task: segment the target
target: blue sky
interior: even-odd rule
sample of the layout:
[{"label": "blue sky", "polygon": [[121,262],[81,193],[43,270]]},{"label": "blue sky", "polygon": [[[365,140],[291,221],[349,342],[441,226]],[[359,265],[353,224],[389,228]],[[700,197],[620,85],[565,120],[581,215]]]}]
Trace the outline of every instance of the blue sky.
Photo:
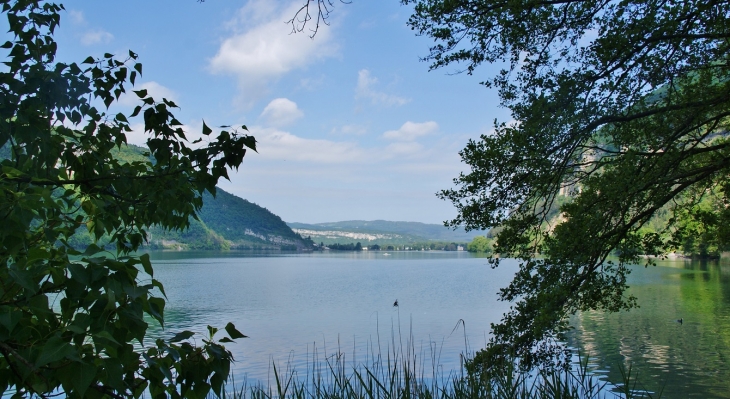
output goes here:
[{"label": "blue sky", "polygon": [[[210,125],[247,125],[259,142],[259,153],[248,153],[239,171],[231,173],[231,181],[219,185],[226,190],[265,207],[289,222],[326,222],[357,219],[380,219],[439,223],[456,215],[452,205],[435,197],[437,190],[453,187],[451,180],[464,168],[457,154],[467,141],[491,130],[494,119],[509,120],[509,111],[499,107],[496,93],[478,84],[496,72],[494,67],[483,67],[473,75],[455,74],[457,67],[432,71],[419,58],[427,54],[431,40],[417,36],[405,25],[411,10],[395,1],[354,0],[349,6],[337,2],[328,27],[322,27],[313,40],[306,34],[292,34],[285,22],[304,1],[209,0],[201,4],[194,0],[116,1],[80,0],[63,2],[66,8],[57,36],[60,61],[78,61],[107,52],[123,55],[130,49],[138,53],[145,70],[135,88],[146,88],[153,96],[173,99],[181,108],[175,114],[193,138],[200,133],[203,119]],[[123,97],[120,106],[132,111],[135,99]],[[137,131],[129,137],[131,142],[144,142],[143,132]]]}]

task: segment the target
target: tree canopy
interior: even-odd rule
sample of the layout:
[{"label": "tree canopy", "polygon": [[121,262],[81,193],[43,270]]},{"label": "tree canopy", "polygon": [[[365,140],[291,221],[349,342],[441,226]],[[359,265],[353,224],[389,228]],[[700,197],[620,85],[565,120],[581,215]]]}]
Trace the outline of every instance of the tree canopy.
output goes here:
[{"label": "tree canopy", "polygon": [[[484,367],[510,356],[519,357],[526,368],[565,352],[559,343],[571,313],[595,309],[610,311],[633,308],[637,301],[626,293],[630,265],[640,263],[639,254],[658,254],[677,246],[675,235],[642,234],[641,229],[662,207],[678,213],[710,192],[718,193],[725,208],[729,200],[730,142],[727,135],[730,110],[730,3],[725,1],[615,0],[402,0],[415,6],[409,25],[418,33],[435,39],[426,58],[433,68],[453,67],[470,74],[481,74],[480,66],[488,62],[503,66],[501,72],[484,80],[483,84],[498,91],[502,105],[510,110],[513,120],[496,122],[494,132],[470,141],[459,154],[471,170],[454,179],[455,187],[441,192],[439,196],[453,202],[459,213],[449,224],[478,230],[500,226],[495,252],[521,258],[521,268],[509,286],[500,291],[500,298],[515,303],[500,323],[493,324],[493,335],[486,349],[475,358],[474,367]],[[550,221],[548,215],[561,191],[571,195],[560,207],[561,217]],[[675,234],[686,224],[669,223]]]},{"label": "tree canopy", "polygon": [[[211,390],[219,395],[233,358],[222,344],[244,336],[230,323],[225,327],[226,336],[217,335],[213,326],[199,344],[189,340],[194,334],[186,330],[151,344],[144,339],[149,321],[164,323],[164,287],[155,277],[148,255],[134,256],[134,251],[145,241],[149,226],[183,230],[202,207],[204,193],[214,193],[217,180],[228,177],[228,168],[238,168],[248,148],[255,150],[255,138],[225,127],[217,136],[204,124],[205,141],[189,142],[172,110],[178,106],[168,99],[155,100],[142,89],[134,92],[141,102],[128,114],[108,114],[104,111],[122,95],[143,72],[136,54],[130,51],[120,59],[111,54],[68,64],[54,61],[57,47],[52,34],[59,25],[63,6],[36,0],[0,0],[12,38],[0,46],[7,54],[0,76],[0,145],[4,155],[0,163],[0,213],[3,225],[0,237],[0,396],[14,390],[13,397],[57,395],[61,389],[67,398],[138,397],[147,391],[153,397],[204,399]],[[125,142],[132,118],[143,118],[149,153],[141,160],[123,160],[114,156]],[[92,244],[82,253],[67,244],[80,227],[87,229],[95,240],[107,235],[117,250],[109,253]]]}]

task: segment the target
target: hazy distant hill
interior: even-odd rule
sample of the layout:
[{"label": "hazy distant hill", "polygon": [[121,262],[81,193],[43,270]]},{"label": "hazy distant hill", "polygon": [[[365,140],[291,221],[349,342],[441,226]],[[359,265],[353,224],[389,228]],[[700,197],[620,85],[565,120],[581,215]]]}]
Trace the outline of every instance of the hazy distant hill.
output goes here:
[{"label": "hazy distant hill", "polygon": [[387,221],[383,220],[367,221],[354,220],[328,223],[309,224],[292,222],[287,225],[304,237],[309,236],[316,242],[322,241],[326,244],[334,242],[349,242],[360,241],[363,245],[373,243],[381,244],[388,243],[402,244],[416,242],[432,241],[449,242],[469,242],[476,236],[485,234],[478,231],[465,232],[462,228],[455,231],[442,225],[421,223],[417,222]]}]

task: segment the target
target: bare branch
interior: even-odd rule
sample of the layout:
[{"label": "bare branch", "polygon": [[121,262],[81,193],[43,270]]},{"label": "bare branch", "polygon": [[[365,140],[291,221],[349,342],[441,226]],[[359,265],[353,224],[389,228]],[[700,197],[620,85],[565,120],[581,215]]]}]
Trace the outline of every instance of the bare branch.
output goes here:
[{"label": "bare branch", "polygon": [[[328,20],[334,8],[334,0],[305,0],[304,4],[297,10],[295,14],[290,20],[286,21],[287,24],[291,25],[291,33],[299,33],[303,32],[308,23],[314,20],[315,22],[314,28],[310,29],[310,38],[314,38],[318,31],[321,25],[325,25],[329,26]],[[315,2],[317,6],[316,13],[316,18],[312,16],[314,12],[309,8]],[[340,3],[347,4],[351,3],[351,1],[339,0]]]}]

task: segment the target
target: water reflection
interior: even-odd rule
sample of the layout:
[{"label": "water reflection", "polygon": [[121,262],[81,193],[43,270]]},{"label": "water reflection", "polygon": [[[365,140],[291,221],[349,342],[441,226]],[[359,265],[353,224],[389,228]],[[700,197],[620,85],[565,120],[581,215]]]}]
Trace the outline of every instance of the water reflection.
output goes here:
[{"label": "water reflection", "polygon": [[597,312],[587,312],[574,316],[573,323],[575,329],[570,336],[570,343],[597,360],[597,366],[608,380],[615,383],[622,381],[618,365],[630,366],[637,372],[646,389],[655,392],[663,389],[665,398],[707,397],[730,398],[730,264],[724,262],[696,261],[659,262],[657,267],[636,267],[629,278],[630,293],[637,297],[640,308],[627,312],[608,314]]}]

